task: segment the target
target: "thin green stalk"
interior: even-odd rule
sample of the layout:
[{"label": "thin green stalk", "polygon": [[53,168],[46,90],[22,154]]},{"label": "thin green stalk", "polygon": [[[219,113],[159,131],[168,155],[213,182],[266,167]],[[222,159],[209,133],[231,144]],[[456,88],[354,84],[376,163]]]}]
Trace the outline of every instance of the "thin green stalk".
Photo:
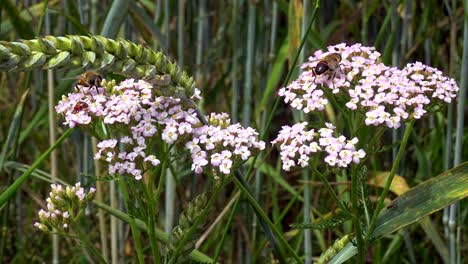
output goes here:
[{"label": "thin green stalk", "polygon": [[[164,182],[166,178],[164,172],[167,172],[167,179],[169,182],[169,178],[173,178],[171,170],[167,167],[169,156],[171,149],[164,145],[164,150],[165,156],[162,163],[159,178],[155,193],[154,190],[154,185],[155,179],[154,177],[155,173],[151,173],[148,185],[148,199],[150,202],[149,226],[149,232],[151,243],[151,247],[157,264],[159,263],[160,255],[155,232],[156,224],[155,226],[156,221],[155,217],[158,213],[159,207],[159,202]],[[171,232],[173,223],[172,224],[173,219],[167,220],[167,216],[166,216],[165,227],[166,234]],[[168,210],[174,209],[172,204],[172,208],[169,208],[170,204],[166,200],[166,214]],[[167,200],[167,192],[171,192],[173,190],[166,189],[166,198]],[[171,230],[167,227],[171,227]]]},{"label": "thin green stalk", "polygon": [[212,262],[216,263],[222,250],[224,243],[226,239],[227,235],[228,232],[231,227],[232,221],[237,211],[238,206],[240,201],[240,195],[239,198],[237,198],[234,204],[230,215],[225,225],[225,228],[222,234],[222,235],[221,239],[216,248],[214,258],[213,256],[214,261]]},{"label": "thin green stalk", "polygon": [[257,3],[253,1],[249,1],[248,8],[248,19],[247,40],[246,47],[247,45],[247,50],[245,70],[245,80],[243,94],[243,110],[242,123],[245,127],[250,125],[251,115],[252,93],[253,83],[252,78],[254,74],[255,43],[256,19],[256,7]]},{"label": "thin green stalk", "polygon": [[302,261],[294,250],[289,244],[286,240],[283,235],[276,227],[271,221],[248,189],[246,187],[237,177],[233,177],[232,179],[236,185],[242,192],[247,199],[249,200],[250,204],[261,219],[268,224],[268,226],[273,232],[276,237],[279,241],[287,250],[291,255],[298,263],[302,263]]},{"label": "thin green stalk", "polygon": [[375,227],[376,222],[379,214],[383,207],[384,200],[387,195],[390,188],[391,184],[404,153],[410,134],[411,136],[411,131],[416,120],[412,120],[407,123],[403,137],[398,152],[394,161],[390,172],[388,176],[383,190],[379,197],[375,210],[371,219],[370,225],[367,229],[365,238],[364,242],[366,246],[372,233]]},{"label": "thin green stalk", "polygon": [[[455,144],[454,162],[454,166],[461,164],[462,160],[463,150],[464,128],[464,123],[465,113],[464,111],[466,98],[468,67],[468,16],[468,0],[464,0],[464,27],[463,44],[462,67],[461,66],[460,90],[458,95],[457,112],[457,124]],[[456,245],[460,243],[457,241],[456,230],[457,221],[456,223],[457,211],[460,205],[457,203],[450,206],[449,226],[450,236],[450,242],[449,246],[450,256],[450,264],[457,263],[457,256],[459,253]]]},{"label": "thin green stalk", "polygon": [[[447,115],[446,136],[445,142],[444,163],[444,171],[449,170],[452,166],[453,139],[453,122],[454,102],[448,105]],[[456,62],[457,54],[457,24],[453,15],[456,9],[457,1],[453,0],[451,2],[451,6],[448,10],[450,17],[451,26],[450,29],[450,67],[449,71],[451,76],[453,76]],[[443,213],[443,219],[444,233],[448,241],[450,232],[448,223],[449,221],[450,207],[445,207]]]},{"label": "thin green stalk", "polygon": [[[305,264],[312,264],[312,229],[303,229],[304,237],[304,250]],[[303,194],[304,203],[303,206],[303,220],[306,224],[310,222],[310,212],[311,204],[310,206],[311,193],[311,189],[310,185],[306,184]],[[309,7],[310,0],[303,0],[303,15],[301,33],[301,38],[305,37],[307,30],[307,26],[309,18],[309,14],[310,6]],[[302,64],[306,58],[305,51],[307,47],[305,43],[302,49],[301,48],[300,63]],[[302,176],[303,180],[307,182],[309,179],[309,174],[307,170],[302,170]],[[299,115],[302,122],[304,118],[302,111],[301,110]]]},{"label": "thin green stalk", "polygon": [[163,25],[164,23],[164,28],[166,40],[165,47],[166,45],[165,53],[168,54],[170,46],[170,27],[169,23],[170,11],[169,0],[164,0],[164,20]]},{"label": "thin green stalk", "polygon": [[206,0],[201,0],[198,5],[197,29],[196,60],[196,70],[195,77],[199,82],[202,78],[202,68],[201,63],[202,65],[203,47],[203,33],[206,17]]},{"label": "thin green stalk", "polygon": [[313,172],[317,175],[324,184],[324,185],[327,189],[329,193],[332,197],[335,202],[341,210],[347,214],[351,215],[351,214],[348,208],[346,208],[338,197],[336,193],[333,188],[328,181],[325,176],[314,167],[312,167]]},{"label": "thin green stalk", "polygon": [[238,70],[238,60],[240,53],[240,49],[238,46],[239,29],[238,22],[238,0],[233,0],[232,15],[232,21],[233,21],[231,25],[232,29],[232,52],[233,50],[232,58],[231,81],[232,79],[231,86],[232,93],[231,100],[231,116],[234,123],[238,123],[239,117],[238,119],[239,91],[239,83],[237,74]]},{"label": "thin green stalk", "polygon": [[136,250],[139,262],[141,264],[145,263],[145,261],[142,248],[140,239],[140,235],[135,223],[135,220],[133,214],[129,211],[131,210],[129,205],[131,201],[128,193],[126,185],[123,178],[119,176],[118,182],[123,195],[124,200],[126,209],[129,213],[130,217],[129,223],[131,228],[135,249]]},{"label": "thin green stalk", "polygon": [[[117,217],[113,216],[112,215],[110,219],[111,237],[111,259],[112,263],[118,263],[118,221]],[[109,184],[110,194],[109,192],[110,200],[110,205],[113,209],[117,209],[118,207],[117,195],[116,190],[116,185],[115,181],[110,181]]]},{"label": "thin green stalk", "polygon": [[365,246],[362,234],[360,219],[360,212],[358,202],[358,181],[359,183],[358,175],[355,168],[353,168],[351,178],[352,183],[351,190],[352,210],[353,212],[352,221],[356,231],[357,244],[358,250],[359,263],[365,263]]},{"label": "thin green stalk", "polygon": [[[53,70],[47,70],[48,101],[48,105],[49,137],[49,144],[52,146],[56,141],[56,132],[57,128],[55,114],[55,91],[54,74]],[[50,164],[51,172],[51,178],[53,182],[56,182],[58,173],[57,153],[53,150],[50,155],[50,159],[51,165]],[[54,234],[53,236],[52,251],[53,251],[52,258],[53,258],[52,262],[55,264],[59,262],[59,239],[58,235]],[[51,29],[49,13],[47,12],[45,15],[46,34],[51,34]]]},{"label": "thin green stalk", "polygon": [[[297,195],[295,196],[294,196],[288,204],[282,211],[276,219],[274,223],[276,225],[274,226],[278,226],[281,225],[282,221],[293,205],[298,199],[300,197]],[[256,263],[256,261],[258,258],[262,250],[265,246],[267,242],[267,239],[262,239],[264,240],[260,242],[260,246],[257,247],[257,250],[252,261],[254,263]],[[301,190],[298,191],[301,192]]]},{"label": "thin green stalk", "polygon": [[184,65],[184,40],[186,32],[184,31],[185,23],[185,4],[186,0],[179,0],[178,3],[178,13],[177,20],[178,18],[177,29],[177,34],[178,40],[177,38],[178,47],[177,51],[178,57],[178,62],[179,66],[183,69]]},{"label": "thin green stalk", "polygon": [[[105,217],[104,210],[98,210],[99,231],[101,244],[102,255],[105,261],[108,262],[109,258],[108,242],[107,238],[108,232]],[[104,202],[103,193],[103,182],[97,179],[96,184],[96,201],[102,203]],[[95,177],[99,179],[100,175],[101,167],[99,161],[95,159],[94,162],[94,173]],[[92,143],[93,153],[98,153],[97,144],[97,139],[93,136]]]}]

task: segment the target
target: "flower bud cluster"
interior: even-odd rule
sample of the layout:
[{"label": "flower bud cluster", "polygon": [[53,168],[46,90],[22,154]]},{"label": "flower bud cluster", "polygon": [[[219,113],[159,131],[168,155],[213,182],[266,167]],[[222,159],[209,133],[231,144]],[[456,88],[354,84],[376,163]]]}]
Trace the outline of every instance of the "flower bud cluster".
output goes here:
[{"label": "flower bud cluster", "polygon": [[71,222],[78,218],[80,214],[86,206],[87,202],[92,200],[95,192],[95,188],[90,188],[87,193],[78,181],[74,186],[69,186],[65,187],[59,184],[52,184],[49,196],[46,200],[47,204],[47,210],[41,209],[38,213],[39,221],[33,225],[45,232],[52,232],[53,228],[59,231],[67,231]]},{"label": "flower bud cluster", "polygon": [[[304,71],[297,80],[279,91],[279,95],[284,97],[284,101],[294,108],[306,112],[319,111],[323,110],[328,101],[325,96],[327,93],[326,89],[330,89],[334,96],[342,95],[340,99],[345,101],[348,108],[363,113],[366,117],[366,125],[384,125],[390,128],[398,128],[403,121],[410,119],[419,119],[428,111],[430,107],[437,104],[450,103],[457,93],[459,89],[454,80],[443,75],[441,71],[418,62],[409,64],[401,70],[394,67],[389,67],[379,62],[380,53],[376,52],[374,47],[365,47],[360,44],[356,44],[349,46],[345,44],[330,46],[326,52],[318,51],[307,62],[302,65]],[[333,53],[339,53],[342,59],[335,68],[319,75],[315,74],[314,70],[318,63]]]},{"label": "flower bud cluster", "polygon": [[313,130],[307,130],[308,122],[302,122],[291,126],[283,126],[278,136],[272,143],[279,148],[281,157],[283,170],[287,171],[296,166],[307,167],[311,158],[324,152],[324,161],[329,165],[333,167],[344,168],[348,167],[352,162],[359,163],[361,159],[365,157],[365,152],[361,149],[356,149],[356,145],[358,141],[357,137],[348,141],[343,135],[337,137],[333,135],[335,131],[335,127],[331,123],[326,123],[326,128],[321,128],[317,131]]}]

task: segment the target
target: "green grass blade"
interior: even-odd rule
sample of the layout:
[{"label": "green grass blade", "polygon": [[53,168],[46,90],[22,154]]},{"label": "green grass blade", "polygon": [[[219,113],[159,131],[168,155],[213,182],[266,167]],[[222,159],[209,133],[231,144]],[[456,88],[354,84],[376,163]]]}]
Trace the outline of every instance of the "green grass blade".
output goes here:
[{"label": "green grass blade", "polygon": [[445,172],[440,175],[422,183],[411,189],[407,192],[393,201],[389,208],[382,211],[378,218],[376,227],[371,237],[373,239],[381,237],[412,223],[427,215],[431,214],[451,204],[468,196],[468,162],[465,163],[451,170]]},{"label": "green grass blade", "polygon": [[[468,161],[450,170],[445,172],[438,176],[424,182],[411,189],[407,192],[394,200],[387,208],[382,211],[377,220],[377,224],[371,238],[376,239],[389,234],[419,220],[424,217],[456,202],[468,196]],[[357,249],[350,243],[345,247],[331,260],[332,264],[342,263],[357,253]]]},{"label": "green grass blade", "polygon": [[31,175],[34,170],[50,155],[53,150],[60,146],[63,141],[70,136],[70,134],[74,130],[70,128],[51,146],[32,164],[31,167],[18,178],[3,192],[0,195],[0,208],[2,208],[6,203],[15,193],[21,186]]},{"label": "green grass blade", "polygon": [[260,115],[258,114],[265,109],[268,102],[272,96],[273,91],[275,91],[279,83],[282,76],[282,72],[286,61],[288,56],[289,44],[289,40],[285,39],[282,44],[279,50],[273,65],[272,71],[266,85],[265,91],[264,92],[259,106],[257,109],[256,115]]},{"label": "green grass blade", "polygon": [[129,0],[117,0],[113,1],[112,5],[106,17],[101,33],[102,36],[109,37],[115,37],[117,34],[121,24],[122,24],[126,17],[129,4]]},{"label": "green grass blade", "polygon": [[2,150],[0,154],[0,171],[2,171],[4,162],[7,156],[8,152],[12,147],[14,143],[14,142],[18,137],[19,132],[20,132],[22,117],[23,116],[24,104],[26,98],[29,91],[30,90],[26,90],[26,91],[22,96],[20,100],[19,104],[16,109],[11,123],[9,129],[7,137],[2,147]]}]

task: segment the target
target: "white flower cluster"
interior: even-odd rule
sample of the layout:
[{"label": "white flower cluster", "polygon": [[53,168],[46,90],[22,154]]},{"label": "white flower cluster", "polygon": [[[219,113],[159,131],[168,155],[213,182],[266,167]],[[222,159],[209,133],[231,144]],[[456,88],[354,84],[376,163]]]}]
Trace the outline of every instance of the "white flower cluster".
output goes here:
[{"label": "white flower cluster", "polygon": [[361,149],[357,150],[355,146],[358,142],[357,138],[348,141],[343,135],[337,137],[333,136],[335,127],[329,123],[326,124],[326,128],[322,128],[315,132],[315,130],[306,130],[308,122],[304,122],[289,126],[283,126],[278,136],[272,143],[280,149],[283,170],[288,171],[295,166],[305,167],[309,165],[310,158],[313,156],[318,156],[320,152],[324,152],[325,156],[324,161],[331,166],[345,168],[352,162],[359,163],[361,159],[365,157],[365,152]]},{"label": "white flower cluster", "polygon": [[186,147],[190,152],[193,160],[192,169],[197,173],[202,173],[204,167],[210,164],[213,168],[217,169],[223,174],[227,175],[231,173],[233,165],[238,161],[245,161],[251,156],[253,151],[263,150],[265,147],[265,143],[258,140],[258,134],[254,129],[249,127],[245,128],[238,124],[231,125],[227,114],[211,114],[209,119],[210,125],[201,127],[194,129],[192,140],[186,143]]}]

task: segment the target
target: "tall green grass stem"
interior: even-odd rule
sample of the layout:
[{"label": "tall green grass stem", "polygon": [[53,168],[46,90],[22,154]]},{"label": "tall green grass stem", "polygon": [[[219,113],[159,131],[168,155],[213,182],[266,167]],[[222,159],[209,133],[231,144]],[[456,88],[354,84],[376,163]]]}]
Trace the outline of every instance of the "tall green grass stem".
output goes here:
[{"label": "tall green grass stem", "polygon": [[398,152],[394,161],[390,172],[385,183],[383,191],[380,195],[369,225],[367,229],[365,238],[364,242],[366,246],[372,233],[375,228],[376,223],[378,216],[380,212],[383,208],[383,204],[386,197],[390,188],[392,182],[405,151],[406,146],[408,142],[415,120],[410,120],[406,125],[404,134],[398,150]]}]

